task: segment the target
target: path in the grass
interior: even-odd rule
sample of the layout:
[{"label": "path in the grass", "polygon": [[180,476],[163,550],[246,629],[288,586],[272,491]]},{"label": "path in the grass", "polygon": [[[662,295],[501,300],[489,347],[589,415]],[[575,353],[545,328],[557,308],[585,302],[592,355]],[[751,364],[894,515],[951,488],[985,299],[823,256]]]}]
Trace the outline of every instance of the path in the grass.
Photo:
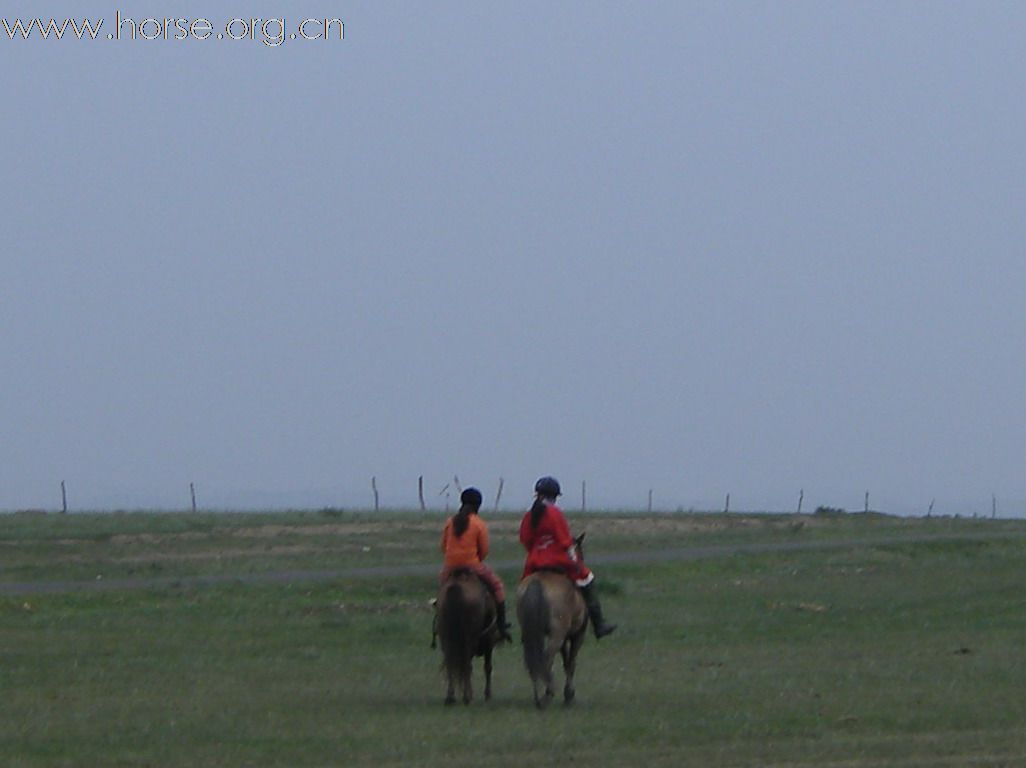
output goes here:
[{"label": "path in the grass", "polygon": [[[166,577],[47,581],[0,583],[0,595],[51,594],[73,592],[102,592],[170,588],[192,588],[231,584],[282,584],[327,582],[340,579],[435,575],[439,568],[438,563],[367,566],[337,569],[281,571],[251,574]],[[857,548],[899,544],[917,544],[944,541],[963,541],[1025,538],[1026,533],[1016,532],[989,533],[962,533],[825,540],[802,542],[776,542],[679,547],[598,555],[587,558],[591,565],[641,564],[675,561],[690,561],[740,555]],[[490,562],[496,570],[519,569],[523,562],[518,560]]]}]

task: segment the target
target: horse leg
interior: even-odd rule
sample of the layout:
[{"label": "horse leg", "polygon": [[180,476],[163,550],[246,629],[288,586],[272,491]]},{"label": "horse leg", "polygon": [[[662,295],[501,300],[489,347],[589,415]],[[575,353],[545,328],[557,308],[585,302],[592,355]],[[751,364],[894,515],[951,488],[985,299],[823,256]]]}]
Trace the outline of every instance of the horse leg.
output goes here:
[{"label": "horse leg", "polygon": [[451,705],[456,702],[454,680],[454,676],[451,671],[447,671],[447,691],[444,703],[446,705]]},{"label": "horse leg", "polygon": [[462,700],[465,705],[469,705],[471,702],[473,697],[472,682],[472,661],[468,661],[463,671]]},{"label": "horse leg", "polygon": [[550,703],[554,696],[553,681],[553,675],[552,671],[554,659],[554,650],[550,647],[546,649],[546,657],[544,667],[543,679],[545,684],[545,690],[544,695],[538,707],[544,708]]},{"label": "horse leg", "polygon": [[491,697],[492,656],[492,648],[488,647],[484,654],[485,689],[484,694],[485,701],[489,701]]},{"label": "horse leg", "polygon": [[560,650],[565,675],[564,696],[564,704],[570,704],[573,700],[575,693],[573,685],[573,673],[572,668],[573,662],[570,657],[569,640],[566,640]]},{"label": "horse leg", "polygon": [[[537,708],[542,709],[549,703],[549,698],[547,690],[547,685],[544,670],[543,670],[532,676],[532,686],[535,704]],[[544,694],[539,693],[544,690]]]},{"label": "horse leg", "polygon": [[548,682],[540,681],[545,683],[544,693],[539,698],[538,691],[539,686],[536,681],[535,688],[535,700],[536,706],[540,709],[545,709],[550,703],[554,695],[551,686]]},{"label": "horse leg", "polygon": [[576,668],[576,658],[584,637],[583,631],[576,635],[567,639],[561,649],[565,675],[564,698],[564,703],[568,705],[573,702],[575,695],[574,679]]},{"label": "horse leg", "polygon": [[545,689],[541,704],[542,708],[546,707],[554,697],[553,682],[551,667],[551,660],[545,676]]},{"label": "horse leg", "polygon": [[[535,703],[537,708],[542,709],[546,708],[553,698],[551,666],[552,666],[552,658],[548,657],[542,671],[536,677],[532,678],[532,683]],[[544,693],[541,695],[538,694],[544,684]]]}]

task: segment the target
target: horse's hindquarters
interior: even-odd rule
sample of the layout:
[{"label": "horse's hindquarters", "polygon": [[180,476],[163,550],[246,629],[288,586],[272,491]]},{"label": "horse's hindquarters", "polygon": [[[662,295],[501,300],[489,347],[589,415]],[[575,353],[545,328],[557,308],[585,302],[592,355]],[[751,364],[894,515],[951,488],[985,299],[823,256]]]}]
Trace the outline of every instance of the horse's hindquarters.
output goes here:
[{"label": "horse's hindquarters", "polygon": [[[490,597],[480,580],[471,575],[461,575],[448,580],[441,586],[438,599],[438,633],[448,685],[446,704],[455,703],[455,689],[460,689],[464,703],[470,703],[472,696],[472,660],[475,655],[491,651],[488,628],[490,614],[494,614],[494,608],[490,606]],[[486,679],[486,691],[490,694],[490,684]],[[490,673],[490,664],[486,664],[486,676]]]},{"label": "horse's hindquarters", "polygon": [[[569,579],[561,574],[548,572],[537,572],[523,580],[517,589],[517,613],[521,628],[525,665],[533,683],[535,703],[540,707],[546,706],[554,695],[552,675],[552,667],[556,654],[562,652],[567,679],[564,695],[568,702],[573,699],[573,673],[576,653],[580,645],[587,618],[586,606],[577,589]],[[544,685],[544,693],[539,692]]]}]

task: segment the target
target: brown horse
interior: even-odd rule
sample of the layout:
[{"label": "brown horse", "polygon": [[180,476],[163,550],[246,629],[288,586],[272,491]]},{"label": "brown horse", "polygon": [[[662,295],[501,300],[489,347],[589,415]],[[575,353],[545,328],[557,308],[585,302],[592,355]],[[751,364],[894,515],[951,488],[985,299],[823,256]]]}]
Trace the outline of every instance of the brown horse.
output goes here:
[{"label": "brown horse", "polygon": [[[561,654],[565,675],[564,702],[569,705],[575,697],[574,680],[577,654],[584,639],[588,623],[588,612],[583,598],[571,579],[561,573],[550,571],[538,571],[525,578],[517,588],[517,614],[522,634],[524,661],[532,681],[536,706],[545,708],[554,696],[552,668],[557,651]],[[540,684],[544,684],[544,694],[539,694]]]},{"label": "brown horse", "polygon": [[473,697],[472,680],[472,664],[474,656],[483,656],[485,677],[485,701],[491,698],[492,651],[501,638],[497,625],[494,598],[481,580],[469,570],[456,571],[440,586],[437,602],[437,629],[443,655],[443,666],[447,680],[446,705],[456,702],[455,690],[459,686],[464,704],[469,704]]}]

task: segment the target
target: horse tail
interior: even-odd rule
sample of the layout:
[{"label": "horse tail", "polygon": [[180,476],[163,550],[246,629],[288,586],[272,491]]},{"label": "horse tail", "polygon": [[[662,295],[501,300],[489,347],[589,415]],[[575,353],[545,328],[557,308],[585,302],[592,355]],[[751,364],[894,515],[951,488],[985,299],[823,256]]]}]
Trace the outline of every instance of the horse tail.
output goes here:
[{"label": "horse tail", "polygon": [[528,586],[518,603],[518,617],[522,630],[524,662],[532,681],[544,676],[546,669],[545,649],[546,645],[546,637],[550,630],[549,619],[549,607],[546,600],[542,584],[535,579]]},{"label": "horse tail", "polygon": [[443,656],[443,663],[448,675],[457,677],[461,685],[472,660],[473,648],[468,621],[468,609],[462,587],[459,583],[454,582],[449,584],[444,595],[443,608],[439,623],[439,633]]}]

